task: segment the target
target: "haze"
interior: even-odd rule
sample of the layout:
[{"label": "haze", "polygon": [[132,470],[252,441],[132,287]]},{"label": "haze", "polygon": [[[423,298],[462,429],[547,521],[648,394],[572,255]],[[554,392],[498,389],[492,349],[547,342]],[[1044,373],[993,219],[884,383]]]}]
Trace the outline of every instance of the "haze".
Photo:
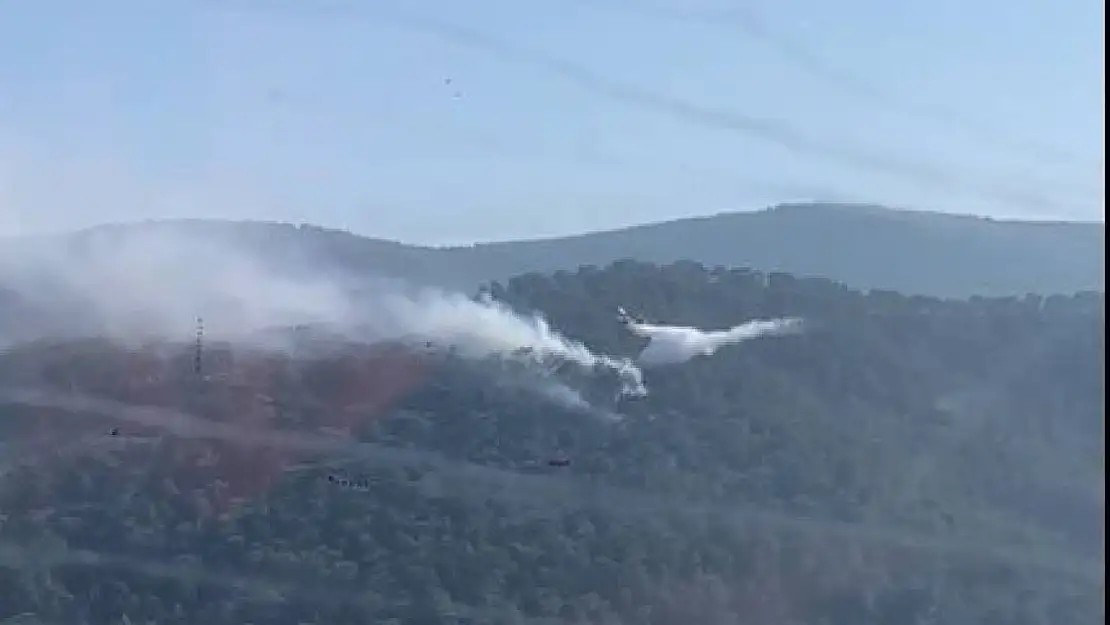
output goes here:
[{"label": "haze", "polygon": [[725,2],[543,0],[529,3],[483,0],[461,4],[433,0],[405,3],[406,16],[355,2],[152,0],[7,2],[0,16],[0,234],[66,230],[104,222],[189,216],[310,222],[408,242],[455,243],[572,233],[794,200],[854,200],[947,211],[1045,219],[1103,218],[1103,3],[1079,0],[1062,9],[1036,0],[894,4],[877,0],[760,2],[747,15]]}]

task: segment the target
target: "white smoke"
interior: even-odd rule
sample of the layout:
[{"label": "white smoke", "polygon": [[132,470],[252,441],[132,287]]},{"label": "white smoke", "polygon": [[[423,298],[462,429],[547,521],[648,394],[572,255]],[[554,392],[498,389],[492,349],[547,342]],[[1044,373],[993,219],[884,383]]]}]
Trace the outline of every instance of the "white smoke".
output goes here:
[{"label": "white smoke", "polygon": [[425,288],[414,295],[394,293],[383,298],[379,316],[374,323],[383,324],[386,333],[395,336],[409,336],[421,340],[443,343],[454,348],[460,356],[475,358],[500,356],[531,360],[543,366],[561,362],[571,362],[588,369],[607,368],[619,374],[625,394],[641,395],[645,393],[641,372],[630,360],[595,354],[581,343],[567,339],[552,328],[544,318],[537,316],[527,317],[519,316],[503,304],[488,298],[478,302],[460,294]]},{"label": "white smoke", "polygon": [[691,327],[633,323],[628,324],[629,329],[636,334],[651,340],[636,360],[645,366],[683,363],[697,356],[710,356],[723,346],[766,336],[775,336],[799,332],[802,328],[802,320],[795,318],[780,318],[767,320],[752,320],[728,329],[707,331]]},{"label": "white smoke", "polygon": [[[562,336],[539,316],[522,316],[493,300],[476,301],[465,295],[431,288],[409,288],[382,277],[351,276],[314,262],[308,255],[277,250],[289,261],[275,263],[245,249],[245,245],[205,235],[199,230],[176,228],[171,224],[119,229],[82,237],[80,245],[13,245],[0,252],[0,285],[15,293],[26,312],[16,321],[37,323],[36,332],[41,335],[102,335],[125,341],[186,338],[191,332],[196,316],[204,317],[206,334],[217,340],[260,341],[268,329],[301,325],[317,325],[342,338],[372,342],[402,340],[422,347],[430,343],[468,359],[503,357],[526,361],[544,367],[571,362],[587,370],[610,369],[620,377],[623,394],[645,394],[641,373],[630,360],[594,354],[585,345]],[[0,342],[19,334],[11,319],[0,314]],[[45,330],[42,321],[52,321]]]}]

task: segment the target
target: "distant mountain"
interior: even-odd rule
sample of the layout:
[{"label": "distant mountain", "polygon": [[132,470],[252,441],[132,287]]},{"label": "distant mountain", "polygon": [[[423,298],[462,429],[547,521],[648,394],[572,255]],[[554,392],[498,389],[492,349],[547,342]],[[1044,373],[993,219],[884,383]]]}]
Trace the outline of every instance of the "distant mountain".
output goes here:
[{"label": "distant mountain", "polygon": [[621,257],[664,264],[688,258],[712,266],[742,267],[829,278],[856,288],[896,290],[905,293],[952,297],[1103,290],[1105,225],[1100,223],[1004,221],[939,213],[902,211],[874,206],[834,204],[783,205],[759,212],[729,213],[547,240],[498,243],[451,250],[486,273],[545,272],[575,264],[605,265]]},{"label": "distant mountain", "polygon": [[299,272],[338,269],[358,274],[372,268],[375,272],[424,283],[470,290],[490,280],[503,280],[522,273],[572,270],[582,265],[604,266],[623,257],[658,264],[690,259],[709,266],[742,267],[830,278],[855,288],[896,290],[904,293],[952,297],[1038,293],[1060,293],[1104,289],[1104,223],[1006,221],[938,213],[896,210],[875,206],[839,204],[789,204],[757,212],[719,214],[565,237],[439,248],[415,246],[307,225],[189,220],[101,227],[75,235],[77,240],[90,233],[130,232],[137,228],[157,228],[196,232],[228,241]]}]

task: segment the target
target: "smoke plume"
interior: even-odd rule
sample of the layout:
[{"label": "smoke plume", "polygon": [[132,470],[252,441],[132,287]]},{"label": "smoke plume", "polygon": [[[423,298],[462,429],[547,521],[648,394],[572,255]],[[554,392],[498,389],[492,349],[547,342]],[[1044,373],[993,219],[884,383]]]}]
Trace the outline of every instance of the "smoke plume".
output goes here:
[{"label": "smoke plume", "polygon": [[645,394],[641,373],[630,360],[595,354],[584,345],[561,335],[539,316],[520,316],[503,304],[437,289],[408,286],[374,274],[371,267],[343,271],[305,250],[285,249],[283,242],[236,241],[176,222],[87,231],[76,237],[6,246],[0,253],[0,301],[0,344],[28,338],[100,335],[127,342],[188,338],[197,317],[204,317],[206,334],[214,339],[282,347],[274,328],[317,326],[338,339],[365,342],[401,341],[422,349],[441,350],[468,359],[510,358],[546,369],[569,363],[587,370],[611,369],[621,380],[622,394]]},{"label": "smoke plume", "polygon": [[723,330],[706,331],[691,327],[660,325],[641,323],[631,323],[627,326],[635,334],[651,340],[638,357],[638,362],[644,365],[658,365],[683,363],[695,357],[711,355],[724,346],[766,336],[775,336],[799,332],[802,328],[801,320],[794,318],[780,318],[768,320],[754,320]]}]

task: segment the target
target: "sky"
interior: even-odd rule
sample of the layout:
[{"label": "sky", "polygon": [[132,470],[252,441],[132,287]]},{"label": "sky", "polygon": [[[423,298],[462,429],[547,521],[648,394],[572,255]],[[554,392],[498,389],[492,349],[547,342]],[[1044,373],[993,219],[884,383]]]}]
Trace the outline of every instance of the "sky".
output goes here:
[{"label": "sky", "polygon": [[0,0],[0,235],[50,232],[115,221],[192,217],[308,222],[406,242],[440,245],[559,235],[724,211],[753,210],[784,201],[826,200],[874,202],[900,207],[1033,219],[1104,220],[1104,6],[1100,0],[936,0],[926,3],[877,0],[346,0]]}]

